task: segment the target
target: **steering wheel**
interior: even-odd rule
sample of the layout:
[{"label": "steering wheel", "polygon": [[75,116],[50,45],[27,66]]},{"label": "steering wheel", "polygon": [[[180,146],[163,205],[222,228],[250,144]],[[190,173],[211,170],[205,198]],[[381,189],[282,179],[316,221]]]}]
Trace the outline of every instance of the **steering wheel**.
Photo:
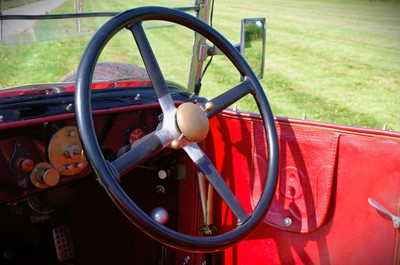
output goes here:
[{"label": "steering wheel", "polygon": [[[150,236],[162,243],[181,250],[200,252],[216,251],[234,245],[250,234],[263,219],[269,207],[276,187],[278,171],[278,139],[273,115],[266,96],[260,83],[247,63],[237,50],[219,33],[209,25],[189,14],[175,9],[160,7],[140,7],[123,12],[113,17],[96,32],[88,44],[82,56],[76,78],[75,103],[77,125],[86,157],[102,187],[121,212],[135,225]],[[121,176],[161,150],[172,146],[174,148],[182,148],[205,176],[214,189],[226,203],[238,220],[237,227],[223,234],[207,237],[187,235],[170,229],[158,223],[145,213],[132,201],[119,184]],[[135,40],[158,99],[163,114],[163,118],[156,130],[133,143],[123,154],[113,161],[109,161],[104,158],[97,140],[91,113],[91,82],[97,60],[104,47],[113,36],[123,28],[130,30]],[[201,34],[219,48],[233,64],[244,78],[241,83],[201,106],[191,103],[183,103],[176,109],[167,85],[141,23],[148,20],[159,20],[172,22],[186,27]],[[265,186],[258,204],[251,214],[247,213],[206,155],[197,144],[205,139],[209,130],[209,119],[249,93],[252,94],[259,108],[264,124],[268,145],[268,173]]]}]

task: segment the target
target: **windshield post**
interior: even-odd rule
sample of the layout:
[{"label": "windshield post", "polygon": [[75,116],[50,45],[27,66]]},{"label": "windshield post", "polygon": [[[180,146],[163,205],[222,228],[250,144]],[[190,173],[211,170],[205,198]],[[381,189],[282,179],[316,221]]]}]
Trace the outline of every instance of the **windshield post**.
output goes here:
[{"label": "windshield post", "polygon": [[[188,85],[188,90],[198,95],[200,91],[200,79],[204,60],[205,56],[200,56],[200,52],[206,41],[205,38],[198,33],[195,33],[193,47],[192,57],[189,76]],[[199,7],[197,13],[197,18],[198,18],[207,23],[209,23],[211,14],[210,9],[210,0],[195,0],[195,5]]]},{"label": "windshield post", "polygon": [[[82,13],[83,13],[83,0],[74,0],[74,7],[75,11],[77,14]],[[76,31],[78,32],[82,32],[81,27],[81,20],[80,18],[76,18]]]},{"label": "windshield post", "polygon": [[[0,43],[2,42],[3,38],[3,20],[0,20]],[[0,0],[0,16],[2,16],[2,10],[3,4],[3,0]]]}]

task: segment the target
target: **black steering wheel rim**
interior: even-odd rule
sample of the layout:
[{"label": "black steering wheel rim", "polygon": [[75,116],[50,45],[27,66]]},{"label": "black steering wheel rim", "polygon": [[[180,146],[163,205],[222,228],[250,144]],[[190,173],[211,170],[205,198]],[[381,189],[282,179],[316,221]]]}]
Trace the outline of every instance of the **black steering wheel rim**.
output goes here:
[{"label": "black steering wheel rim", "polygon": [[[257,78],[247,63],[236,49],[219,33],[207,24],[191,15],[175,9],[160,7],[142,7],[123,12],[113,17],[100,28],[91,39],[84,52],[77,72],[75,96],[76,120],[83,147],[87,158],[101,186],[120,210],[131,222],[153,238],[169,246],[187,251],[202,252],[217,251],[235,244],[247,237],[263,219],[270,205],[276,187],[278,172],[278,141],[274,118],[266,96]],[[256,101],[263,120],[268,142],[268,173],[263,193],[249,220],[230,231],[223,234],[210,237],[203,237],[191,236],[179,233],[157,223],[137,206],[126,194],[121,187],[110,164],[103,156],[94,131],[93,120],[91,113],[91,86],[94,69],[97,61],[103,49],[111,38],[123,28],[127,28],[147,20],[160,20],[172,22],[186,27],[201,34],[215,45],[231,60],[242,76],[249,80],[254,88],[253,95]]]}]

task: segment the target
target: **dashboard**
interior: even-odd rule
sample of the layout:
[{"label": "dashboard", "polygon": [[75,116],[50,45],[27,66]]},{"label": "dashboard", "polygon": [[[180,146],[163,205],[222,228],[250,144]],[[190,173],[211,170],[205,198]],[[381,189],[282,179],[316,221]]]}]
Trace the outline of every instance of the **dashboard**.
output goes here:
[{"label": "dashboard", "polygon": [[[2,130],[0,136],[0,203],[15,201],[30,194],[77,180],[90,174],[91,170],[86,161],[74,119],[61,120]],[[155,109],[131,111],[98,115],[94,117],[94,124],[100,145],[106,159],[115,151],[124,146],[132,143],[156,128],[161,110]]]}]

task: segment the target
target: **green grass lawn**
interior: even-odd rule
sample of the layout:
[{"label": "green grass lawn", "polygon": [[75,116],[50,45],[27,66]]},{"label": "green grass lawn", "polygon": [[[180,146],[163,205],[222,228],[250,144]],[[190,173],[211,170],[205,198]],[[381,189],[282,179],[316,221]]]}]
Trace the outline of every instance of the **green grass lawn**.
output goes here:
[{"label": "green grass lawn", "polygon": [[[389,129],[400,131],[400,2],[317,0],[313,1],[291,0],[284,1],[274,0],[259,0],[249,2],[245,8],[241,1],[232,0],[228,3],[216,2],[214,26],[234,41],[238,41],[238,33],[231,30],[236,27],[238,32],[239,17],[266,17],[267,25],[266,75],[262,81],[269,97],[275,115],[301,118],[305,113],[307,119],[378,128],[382,128],[385,122]],[[234,10],[241,9],[240,15]]]},{"label": "green grass lawn", "polygon": [[[266,70],[262,82],[273,109],[275,115],[296,118],[302,118],[305,114],[308,119],[343,124],[376,128],[382,128],[386,123],[388,128],[400,132],[400,1],[343,0],[253,0],[249,1],[235,0],[224,1],[216,0],[214,13],[213,26],[233,43],[238,43],[240,38],[240,21],[242,17],[265,17],[267,22]],[[65,74],[77,67],[80,55],[89,38],[87,37],[77,45],[76,38],[46,43],[35,43],[28,47],[15,45],[0,46],[0,87],[10,86],[22,80],[26,83],[47,81],[54,82],[58,80]],[[186,84],[191,50],[192,32],[174,27],[153,28],[150,22],[147,32],[166,78]],[[215,57],[203,80],[202,96],[212,97],[237,84],[239,76],[223,57]],[[139,54],[133,52],[136,48],[129,32],[125,32],[111,43],[100,60],[120,60],[141,65]],[[113,4],[108,1],[85,1],[85,12],[100,7],[114,11],[132,7],[121,3]],[[39,24],[35,26],[45,32],[51,27],[67,30],[63,21]],[[255,104],[249,97],[239,102],[239,109],[256,111]],[[135,1],[134,5],[165,5],[165,1],[153,0],[151,1]],[[169,6],[185,6],[192,2],[181,0],[174,2],[167,2]],[[69,1],[59,9],[70,10],[74,0]],[[98,27],[105,19],[96,24],[85,24],[86,29]],[[44,57],[35,56],[35,51],[49,51]],[[47,71],[42,72],[37,69],[46,64]],[[48,57],[51,52],[56,55],[53,59]]]}]

